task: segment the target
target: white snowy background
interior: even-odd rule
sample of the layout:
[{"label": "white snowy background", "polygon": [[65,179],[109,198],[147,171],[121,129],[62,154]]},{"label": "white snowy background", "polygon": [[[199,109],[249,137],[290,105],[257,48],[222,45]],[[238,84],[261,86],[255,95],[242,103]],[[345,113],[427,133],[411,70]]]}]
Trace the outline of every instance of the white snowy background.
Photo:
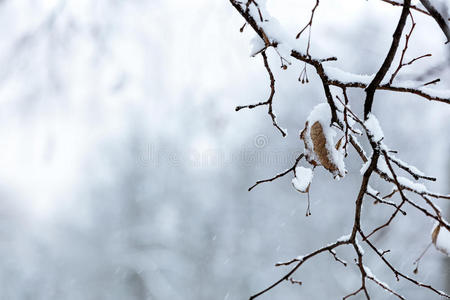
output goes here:
[{"label": "white snowy background", "polygon": [[[295,62],[285,71],[279,69],[279,57],[269,50],[268,54],[278,84],[273,106],[280,125],[289,131],[285,139],[275,130],[264,108],[234,112],[235,106],[265,100],[270,86],[260,57],[250,58],[252,29],[238,30],[245,23],[228,1],[94,0],[4,0],[0,2],[0,253],[0,299],[246,299],[284,274],[282,269],[274,268],[274,263],[307,253],[348,233],[352,226],[354,202],[359,186],[361,164],[353,151],[346,164],[349,175],[337,182],[324,170],[316,171],[310,187],[313,215],[305,217],[306,197],[291,186],[292,175],[246,192],[253,183],[290,167],[303,146],[298,136],[311,109],[324,100],[323,89],[313,70],[309,69],[310,84],[302,85],[296,80],[304,65]],[[321,0],[313,23],[311,53],[320,57],[334,55],[340,59],[331,65],[357,74],[371,74],[378,69],[390,44],[400,9],[375,0]],[[385,143],[399,152],[399,157],[440,180],[427,186],[441,193],[449,193],[450,111],[447,104],[431,103],[416,96],[377,91],[374,109],[385,135]],[[407,217],[400,217],[387,229],[377,234],[374,240],[383,249],[392,249],[389,258],[405,272],[448,293],[450,289],[449,259],[432,248],[423,259],[418,274],[412,275],[413,263],[430,241],[433,222],[410,209]],[[355,266],[344,267],[325,254],[305,264],[295,275],[303,286],[281,285],[263,299],[338,299],[359,287],[360,276]],[[426,81],[441,78],[435,89],[450,89],[449,47],[434,20],[415,12],[416,26],[407,55],[408,59],[427,53],[434,55],[405,68],[397,77],[407,80],[421,77]],[[315,1],[268,0],[268,9],[293,36],[306,24]],[[375,275],[409,299],[437,299],[434,294],[396,279],[381,262],[367,252],[366,263]],[[374,206],[369,199],[363,208],[364,227],[371,228],[384,222],[391,214],[390,207]],[[363,91],[350,90],[351,106],[361,113]],[[368,284],[374,299],[395,299],[377,286]],[[390,189],[376,180],[370,186],[383,192]],[[352,260],[351,252],[337,251],[347,262]],[[448,218],[448,201],[439,201]],[[298,45],[305,48],[304,37]]]}]

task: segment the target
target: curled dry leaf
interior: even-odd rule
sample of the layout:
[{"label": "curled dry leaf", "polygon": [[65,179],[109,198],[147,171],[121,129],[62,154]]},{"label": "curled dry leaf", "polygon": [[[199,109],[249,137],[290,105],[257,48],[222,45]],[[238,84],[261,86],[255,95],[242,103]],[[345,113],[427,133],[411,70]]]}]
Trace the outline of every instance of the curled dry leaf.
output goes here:
[{"label": "curled dry leaf", "polygon": [[325,168],[334,174],[339,169],[329,157],[329,152],[326,145],[326,138],[324,134],[322,125],[317,121],[311,126],[311,138],[313,142],[314,146],[314,151],[320,162]]},{"label": "curled dry leaf", "polygon": [[308,136],[307,131],[309,124],[308,120],[307,122],[306,120],[305,127],[303,130],[300,135],[300,139],[303,140],[305,149],[305,157],[308,162],[315,167],[316,166],[320,165],[320,163],[316,162],[313,147],[312,141]]},{"label": "curled dry leaf", "polygon": [[433,229],[431,235],[432,243],[435,245],[436,249],[450,257],[450,233],[447,229],[442,227],[437,223]]},{"label": "curled dry leaf", "polygon": [[339,151],[340,150],[342,145],[342,141],[344,137],[341,137],[336,144],[335,149]]},{"label": "curled dry leaf", "polygon": [[336,131],[330,126],[331,122],[331,111],[329,105],[326,103],[320,103],[313,108],[306,121],[304,130],[300,133],[300,139],[303,140],[305,147],[305,157],[308,162],[314,166],[318,166],[321,165],[336,177],[344,177],[346,173],[344,158],[344,154],[341,148],[341,142],[338,142],[335,146],[334,139],[336,135]]},{"label": "curled dry leaf", "polygon": [[[344,175],[342,168],[339,168],[338,163],[335,157],[339,155],[339,150],[341,147],[342,138],[338,141],[334,148],[328,145],[333,145],[333,141],[329,140],[330,136],[325,134],[322,124],[318,121],[314,122],[310,128],[308,120],[305,124],[305,129],[301,133],[300,138],[304,141],[305,149],[305,156],[308,162],[314,166],[322,165],[326,169],[332,173],[333,175],[343,177]],[[338,153],[329,153],[334,151]]]},{"label": "curled dry leaf", "polygon": [[435,227],[432,231],[432,236],[431,234],[433,244],[437,245],[436,244],[437,238],[439,234],[440,228],[440,226],[435,226]]}]

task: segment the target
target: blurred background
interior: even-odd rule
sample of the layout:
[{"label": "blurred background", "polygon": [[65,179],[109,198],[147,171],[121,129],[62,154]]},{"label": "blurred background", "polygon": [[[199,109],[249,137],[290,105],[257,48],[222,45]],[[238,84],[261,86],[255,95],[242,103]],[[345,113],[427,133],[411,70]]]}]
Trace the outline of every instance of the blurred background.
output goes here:
[{"label": "blurred background", "polygon": [[[267,52],[277,81],[274,109],[280,125],[290,133],[285,139],[273,127],[264,107],[235,113],[234,107],[265,100],[270,88],[261,57],[250,58],[252,29],[238,30],[245,23],[228,1],[95,0],[4,0],[0,2],[0,253],[0,299],[246,299],[282,276],[286,270],[275,268],[274,264],[309,252],[351,232],[354,202],[360,183],[360,161],[354,151],[346,161],[349,174],[338,182],[322,169],[316,170],[311,189],[312,215],[305,218],[306,198],[291,187],[291,175],[247,192],[248,187],[289,167],[304,147],[297,136],[313,106],[325,100],[320,82],[312,69],[308,69],[310,83],[302,86],[297,79],[304,65],[294,62],[286,71],[279,69],[279,57],[271,51]],[[318,57],[337,56],[340,60],[329,64],[359,74],[372,74],[379,68],[389,47],[400,10],[380,1],[353,1],[321,0],[312,29],[311,53]],[[386,143],[404,160],[435,177],[439,180],[427,186],[441,193],[450,193],[450,109],[443,103],[431,103],[413,95],[377,91],[374,110],[384,130]],[[391,250],[387,257],[405,273],[450,293],[450,260],[432,247],[423,258],[417,275],[412,274],[414,261],[429,243],[433,222],[408,208],[408,217],[399,217],[391,226],[373,237],[378,247]],[[260,299],[339,299],[360,287],[360,272],[351,264],[345,268],[326,253],[305,264],[294,276],[303,286],[282,285]],[[414,12],[416,25],[406,57],[410,59],[429,52],[433,55],[402,69],[398,79],[429,81],[440,78],[434,89],[450,89],[450,49],[437,25],[428,17]],[[268,8],[293,37],[307,21],[315,1],[268,0]],[[378,277],[409,299],[439,299],[434,294],[396,279],[384,264],[366,250],[366,263]],[[374,206],[369,198],[363,210],[363,226],[367,231],[384,222],[392,212],[391,207]],[[351,106],[360,113],[364,94],[360,90],[350,90]],[[368,288],[374,299],[395,299],[371,282]],[[390,187],[374,179],[370,185],[382,192],[390,192]],[[353,250],[341,248],[337,253],[351,263]],[[449,217],[448,201],[437,201]],[[297,43],[305,50],[305,36]]]}]

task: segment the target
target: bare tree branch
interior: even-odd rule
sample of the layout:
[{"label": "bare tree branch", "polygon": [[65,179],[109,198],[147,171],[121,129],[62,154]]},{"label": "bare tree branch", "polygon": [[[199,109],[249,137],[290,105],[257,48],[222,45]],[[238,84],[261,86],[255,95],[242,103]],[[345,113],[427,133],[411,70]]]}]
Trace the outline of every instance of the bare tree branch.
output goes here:
[{"label": "bare tree branch", "polygon": [[385,75],[388,71],[390,67],[395,56],[406,21],[409,11],[411,0],[404,0],[402,12],[397,26],[395,31],[393,35],[393,40],[390,48],[384,61],[382,65],[376,74],[374,78],[365,90],[366,92],[366,97],[364,105],[364,119],[367,119],[371,111],[375,92],[377,88],[383,79]]},{"label": "bare tree branch", "polygon": [[[411,5],[410,8],[417,11],[429,16],[431,15],[426,11],[414,5]],[[403,3],[395,2],[397,1],[387,0],[380,0],[382,1],[390,4],[394,6],[403,6]]]},{"label": "bare tree branch", "polygon": [[262,51],[261,54],[263,58],[264,64],[264,65],[269,76],[270,82],[270,87],[271,91],[269,97],[266,101],[255,104],[242,106],[237,106],[234,110],[238,111],[244,108],[252,109],[256,107],[261,106],[268,105],[268,113],[272,120],[273,125],[279,130],[283,137],[287,136],[286,135],[285,131],[281,128],[279,126],[276,121],[276,117],[274,113],[273,112],[273,99],[275,92],[275,79],[273,74],[268,63],[267,54],[266,56],[265,51]]},{"label": "bare tree branch", "polygon": [[[421,283],[399,272],[384,256],[390,250],[382,251],[378,250],[368,238],[376,232],[390,225],[399,212],[406,215],[402,207],[407,203],[428,217],[438,221],[439,225],[449,229],[449,224],[441,215],[440,210],[428,197],[450,199],[450,196],[430,192],[422,185],[413,183],[403,177],[398,177],[394,170],[393,165],[405,171],[416,180],[421,179],[435,181],[434,177],[426,176],[416,168],[408,165],[393,155],[396,151],[389,150],[383,142],[383,137],[375,137],[377,129],[373,130],[373,122],[369,124],[374,97],[377,90],[385,90],[403,93],[411,93],[429,100],[450,104],[450,97],[446,97],[445,93],[440,94],[426,88],[421,84],[417,87],[400,83],[392,84],[401,68],[429,55],[419,56],[404,64],[404,59],[415,24],[410,8],[427,14],[428,13],[410,4],[410,0],[405,0],[403,4],[388,0],[381,0],[403,8],[396,27],[391,45],[382,64],[371,81],[367,83],[364,77],[352,76],[357,80],[345,81],[331,77],[332,72],[323,65],[324,62],[337,60],[335,57],[321,59],[312,57],[309,52],[310,47],[310,32],[309,34],[306,55],[295,49],[290,49],[290,56],[306,64],[299,78],[303,82],[308,80],[305,67],[309,65],[314,68],[322,83],[324,93],[331,112],[331,124],[344,134],[344,147],[340,144],[342,139],[336,144],[336,149],[344,149],[346,157],[348,144],[352,145],[365,164],[360,188],[354,204],[354,218],[351,233],[328,245],[314,251],[305,256],[300,256],[285,262],[276,263],[276,266],[283,266],[291,268],[286,274],[266,288],[250,297],[254,299],[268,292],[285,281],[301,285],[301,281],[295,280],[291,277],[301,266],[305,262],[323,252],[329,252],[335,260],[345,266],[348,264],[337,256],[335,249],[345,245],[351,245],[357,258],[355,261],[361,276],[361,287],[343,298],[346,299],[363,292],[367,300],[371,298],[366,286],[367,280],[372,281],[383,289],[391,293],[400,299],[406,299],[390,288],[384,283],[376,278],[364,264],[364,252],[358,241],[358,234],[392,271],[397,278],[401,277],[420,287],[426,288],[443,297],[450,298],[446,293],[437,290],[430,285]],[[269,65],[265,51],[270,47],[276,50],[281,59],[282,68],[285,60],[277,50],[278,45],[283,42],[274,37],[267,35],[263,28],[266,20],[263,16],[256,0],[249,0],[244,4],[235,0],[230,0],[231,3],[264,42],[265,46],[257,53],[263,55],[263,60],[271,82],[271,93],[267,101],[251,105],[237,107],[236,110],[247,108],[251,109],[258,106],[267,105],[275,127],[282,131],[276,124],[274,116],[271,112],[272,102],[275,91],[275,80]],[[386,223],[376,228],[366,236],[361,229],[361,214],[363,202],[366,195],[375,199],[375,203],[381,203],[394,207],[394,211]],[[363,88],[366,92],[364,107],[364,121],[350,109],[347,88]],[[399,64],[391,76],[389,82],[383,83],[384,78],[389,70],[396,54],[408,15],[410,15],[412,24],[410,31],[406,36],[405,45],[401,54]],[[374,173],[389,184],[394,184],[395,189],[383,198],[369,186],[369,181]],[[353,133],[361,136],[361,132],[349,124],[352,120],[363,129],[371,147],[372,153],[369,158]],[[296,173],[296,167],[305,154],[301,154],[296,160],[292,167],[268,179],[260,180],[250,187],[249,191],[261,183],[270,182],[282,177],[291,172]],[[431,212],[406,197],[405,191],[409,191],[421,197],[432,210]],[[320,0],[316,0],[316,4],[312,10],[309,23],[298,33],[297,38],[307,29],[311,30],[314,15]],[[330,86],[340,87],[344,97],[344,101],[335,96],[342,106],[335,102]],[[394,196],[398,192],[402,200],[399,204],[386,200]],[[256,19],[250,12],[250,5],[255,5],[258,13],[254,12]],[[385,159],[380,161],[380,155]],[[310,161],[313,166],[317,165]]]},{"label": "bare tree branch", "polygon": [[360,233],[364,240],[369,246],[380,258],[388,267],[394,274],[398,281],[400,276],[401,277],[409,281],[418,286],[426,288],[441,296],[448,298],[450,298],[450,296],[445,293],[434,288],[430,285],[419,282],[417,280],[413,279],[406,275],[405,275],[397,270],[382,254],[364,234],[361,230]]},{"label": "bare tree branch", "polygon": [[450,43],[450,29],[445,19],[437,9],[433,6],[429,0],[420,0],[420,1],[425,8],[426,8],[430,15],[434,18],[436,22],[439,26],[446,37],[447,38],[447,42],[445,43]]}]

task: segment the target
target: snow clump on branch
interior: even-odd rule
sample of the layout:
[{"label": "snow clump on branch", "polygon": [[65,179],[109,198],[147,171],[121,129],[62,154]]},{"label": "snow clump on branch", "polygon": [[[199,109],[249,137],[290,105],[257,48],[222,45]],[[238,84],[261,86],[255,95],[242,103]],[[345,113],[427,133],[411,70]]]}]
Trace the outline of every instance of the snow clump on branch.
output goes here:
[{"label": "snow clump on branch", "polygon": [[300,134],[300,138],[304,141],[305,149],[305,156],[309,163],[315,166],[322,165],[336,177],[344,177],[347,172],[345,168],[344,158],[344,154],[342,150],[341,139],[335,145],[334,138],[336,135],[336,131],[330,126],[331,122],[331,112],[327,103],[322,103],[315,106],[306,121],[304,130]]}]

